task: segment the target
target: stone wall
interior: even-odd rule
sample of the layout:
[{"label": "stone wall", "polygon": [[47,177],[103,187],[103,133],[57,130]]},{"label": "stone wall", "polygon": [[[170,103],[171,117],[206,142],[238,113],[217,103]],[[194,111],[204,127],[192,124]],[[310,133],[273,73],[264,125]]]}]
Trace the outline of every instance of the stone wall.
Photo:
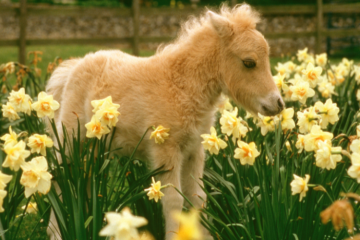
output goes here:
[{"label": "stone wall", "polygon": [[[132,26],[133,22],[131,16],[123,16],[125,17],[100,15],[90,16],[71,16],[67,17],[63,16],[28,16],[27,37],[33,39],[83,38],[100,37],[132,37]],[[187,18],[180,15],[172,15],[165,11],[160,14],[154,15],[144,14],[140,16],[140,36],[165,37],[175,37],[182,23]],[[312,15],[282,15],[280,16],[264,16],[262,22],[258,25],[258,29],[262,32],[290,32],[315,31],[316,25],[316,18]],[[279,56],[282,54],[292,54],[298,50],[307,47],[312,51],[315,46],[315,37],[305,37],[307,38],[268,39],[271,49],[272,56]],[[17,39],[19,30],[17,16],[10,14],[0,15],[0,39]],[[360,28],[360,15],[333,15],[331,23],[333,26],[352,27]],[[158,43],[141,44],[142,48],[156,49]],[[328,24],[328,17],[326,15],[323,23],[325,28]],[[326,47],[324,40],[323,47],[324,52]],[[147,10],[142,9],[142,14]]]}]

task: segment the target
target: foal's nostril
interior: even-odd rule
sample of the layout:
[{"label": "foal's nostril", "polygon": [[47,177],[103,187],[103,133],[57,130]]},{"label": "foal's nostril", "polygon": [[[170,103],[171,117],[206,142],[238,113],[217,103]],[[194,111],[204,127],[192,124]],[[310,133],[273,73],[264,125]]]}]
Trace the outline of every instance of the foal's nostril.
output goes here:
[{"label": "foal's nostril", "polygon": [[284,108],[284,104],[282,99],[280,97],[277,102],[278,104],[278,108],[279,106],[280,110],[283,110]]}]

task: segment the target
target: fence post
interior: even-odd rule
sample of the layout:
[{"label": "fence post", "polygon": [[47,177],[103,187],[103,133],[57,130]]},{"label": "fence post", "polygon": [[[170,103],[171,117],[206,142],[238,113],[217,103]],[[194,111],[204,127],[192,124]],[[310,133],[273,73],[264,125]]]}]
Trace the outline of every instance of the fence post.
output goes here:
[{"label": "fence post", "polygon": [[321,53],[322,34],[323,14],[323,1],[321,0],[317,0],[317,17],[316,34],[316,53]]},{"label": "fence post", "polygon": [[19,17],[19,30],[20,28],[19,37],[19,44],[18,42],[19,50],[19,57],[18,59],[19,63],[24,64],[26,63],[26,34],[27,16],[27,11],[26,0],[20,0]]},{"label": "fence post", "polygon": [[132,8],[133,12],[133,44],[132,42],[133,55],[138,56],[139,56],[139,37],[140,15],[140,4],[139,0],[133,0]]}]

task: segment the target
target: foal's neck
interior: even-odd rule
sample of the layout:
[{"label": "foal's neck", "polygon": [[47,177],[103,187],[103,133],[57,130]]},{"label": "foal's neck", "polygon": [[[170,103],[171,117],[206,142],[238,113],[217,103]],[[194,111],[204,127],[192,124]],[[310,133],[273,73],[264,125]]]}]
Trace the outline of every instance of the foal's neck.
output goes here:
[{"label": "foal's neck", "polygon": [[186,38],[176,46],[167,57],[168,63],[174,74],[172,80],[175,85],[187,92],[194,98],[194,101],[198,101],[202,108],[213,108],[214,104],[216,104],[221,92],[221,86],[219,68],[219,39],[212,29],[208,27],[204,27]]}]

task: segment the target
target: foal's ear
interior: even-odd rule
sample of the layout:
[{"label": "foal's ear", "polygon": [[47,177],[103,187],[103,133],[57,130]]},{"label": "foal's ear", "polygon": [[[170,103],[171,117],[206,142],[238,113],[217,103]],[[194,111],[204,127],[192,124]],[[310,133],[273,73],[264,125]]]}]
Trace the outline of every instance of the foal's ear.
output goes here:
[{"label": "foal's ear", "polygon": [[221,37],[230,36],[232,35],[233,31],[232,26],[228,19],[222,16],[211,11],[208,11],[207,14],[210,20],[210,21],[214,28]]}]

